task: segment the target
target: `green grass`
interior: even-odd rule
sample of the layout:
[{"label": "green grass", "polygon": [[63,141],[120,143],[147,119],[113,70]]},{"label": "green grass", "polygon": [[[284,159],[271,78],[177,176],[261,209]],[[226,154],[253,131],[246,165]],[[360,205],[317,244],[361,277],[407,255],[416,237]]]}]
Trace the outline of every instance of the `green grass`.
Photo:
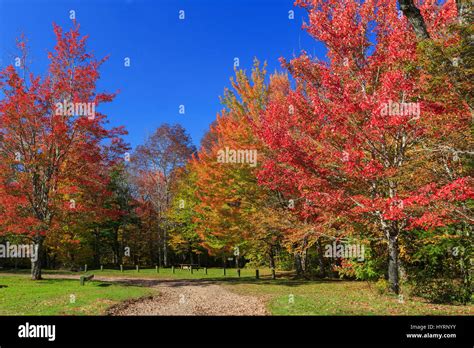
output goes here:
[{"label": "green grass", "polygon": [[399,303],[399,297],[387,294],[380,294],[373,284],[366,282],[335,280],[318,281],[299,281],[283,279],[279,280],[228,284],[232,291],[245,295],[261,296],[267,300],[267,307],[273,315],[474,315],[474,305],[461,306],[434,304],[428,303],[420,298],[415,298],[403,293],[403,303]]},{"label": "green grass", "polygon": [[[380,294],[373,283],[357,281],[329,280],[317,280],[311,281],[290,279],[288,273],[278,272],[278,279],[272,281],[270,269],[260,269],[260,280],[255,279],[255,269],[242,269],[240,279],[235,269],[228,269],[225,277],[222,269],[209,268],[207,276],[203,269],[193,272],[177,269],[173,274],[171,269],[161,269],[157,274],[155,269],[127,270],[123,272],[116,270],[88,270],[98,277],[114,277],[164,279],[205,279],[227,287],[231,291],[245,295],[259,296],[266,302],[269,312],[275,315],[474,315],[474,305],[459,306],[453,305],[431,304],[420,298],[410,297],[406,287],[402,292],[404,302],[400,303],[398,297],[387,294]],[[76,275],[78,280],[53,279],[33,282],[28,279],[28,270],[9,272],[5,277],[0,274],[0,285],[7,285],[7,288],[0,288],[0,315],[23,314],[41,315],[103,314],[108,306],[123,300],[148,295],[152,289],[115,283],[107,283],[95,281],[80,287],[78,278],[84,272],[52,271],[44,271],[45,279],[50,275]],[[76,294],[76,303],[70,304],[69,299],[71,294]],[[100,284],[109,285],[105,287]]]},{"label": "green grass", "polygon": [[[153,290],[147,288],[96,281],[87,282],[82,287],[79,280],[63,279],[48,279],[37,281],[30,280],[28,276],[20,275],[0,276],[0,315],[97,315],[104,314],[106,309],[112,305],[129,298],[136,298],[150,294]],[[75,297],[75,302],[71,301],[72,295]]]}]

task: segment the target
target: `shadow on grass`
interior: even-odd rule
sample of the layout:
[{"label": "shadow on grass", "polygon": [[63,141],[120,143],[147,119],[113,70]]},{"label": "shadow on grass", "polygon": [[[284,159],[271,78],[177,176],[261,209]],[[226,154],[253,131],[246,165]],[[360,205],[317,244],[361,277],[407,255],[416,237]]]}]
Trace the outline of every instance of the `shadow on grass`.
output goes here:
[{"label": "shadow on grass", "polygon": [[213,278],[191,279],[149,279],[129,278],[125,279],[119,278],[117,280],[113,280],[112,282],[124,285],[148,287],[161,286],[173,287],[194,286],[192,285],[203,287],[212,285],[233,284],[231,285],[246,284],[268,286],[274,285],[278,286],[295,287],[310,284],[335,283],[341,281],[337,279],[302,280],[286,279],[256,279],[253,277],[242,277],[240,278]]},{"label": "shadow on grass", "polygon": [[[233,276],[223,277],[210,277],[204,276],[201,278],[179,278],[179,274],[173,275],[172,278],[153,278],[151,275],[144,273],[143,277],[133,276],[127,276],[126,274],[106,275],[102,276],[100,270],[89,270],[88,275],[94,274],[95,278],[93,281],[87,281],[86,285],[90,283],[100,283],[99,287],[108,287],[113,283],[127,286],[152,287],[162,285],[173,287],[189,286],[194,284],[200,286],[226,284],[241,284],[262,285],[269,286],[273,285],[291,287],[297,287],[302,285],[313,284],[333,283],[340,282],[340,279],[324,278],[309,279],[303,278],[295,278],[295,273],[287,272],[277,275],[276,279],[272,279],[270,274],[260,275],[259,280],[252,276],[247,276],[237,277]],[[44,270],[43,276],[46,281],[67,281],[76,280],[76,278],[48,278],[48,275],[59,276],[64,275],[69,277],[76,276],[79,283],[80,276],[86,274],[83,272],[76,272],[64,270]],[[0,270],[1,273],[28,275],[30,271],[26,269],[11,269],[9,270]],[[101,277],[108,278],[103,280],[100,279]]]},{"label": "shadow on grass", "polygon": [[262,277],[259,279],[255,279],[255,277],[226,278],[210,278],[206,280],[215,283],[243,284],[262,285],[272,285],[287,286],[291,287],[309,284],[329,283],[333,283],[341,281],[338,279],[304,279],[282,278],[277,278],[272,280],[270,276],[268,277]]},{"label": "shadow on grass", "polygon": [[112,285],[111,283],[102,283],[97,285],[99,287],[108,287]]}]

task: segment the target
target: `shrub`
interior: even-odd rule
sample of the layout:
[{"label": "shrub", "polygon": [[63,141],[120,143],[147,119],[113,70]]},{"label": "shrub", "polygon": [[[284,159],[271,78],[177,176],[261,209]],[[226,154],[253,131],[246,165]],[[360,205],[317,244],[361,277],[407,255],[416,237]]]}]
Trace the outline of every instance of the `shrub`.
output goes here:
[{"label": "shrub", "polygon": [[407,260],[406,265],[408,281],[412,286],[412,294],[422,297],[434,303],[467,303],[471,301],[472,294],[470,268],[470,260],[472,253],[472,233],[467,232],[460,226],[450,226],[452,227],[431,231],[420,231],[416,233],[418,238],[407,244]]},{"label": "shrub", "polygon": [[375,284],[375,286],[379,294],[382,294],[380,295],[387,293],[389,286],[389,284],[387,280],[383,278],[380,278]]}]

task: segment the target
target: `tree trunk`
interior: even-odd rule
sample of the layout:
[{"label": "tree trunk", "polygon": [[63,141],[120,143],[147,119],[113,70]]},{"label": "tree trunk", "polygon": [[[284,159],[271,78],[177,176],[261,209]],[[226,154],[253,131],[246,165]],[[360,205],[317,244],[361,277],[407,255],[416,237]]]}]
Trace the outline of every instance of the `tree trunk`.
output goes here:
[{"label": "tree trunk", "polygon": [[69,264],[68,266],[71,271],[74,271],[75,267],[75,258],[74,253],[70,251],[69,253],[68,251],[68,256]]},{"label": "tree trunk", "polygon": [[395,294],[399,294],[399,262],[398,255],[399,257],[398,238],[398,233],[390,233],[388,237],[388,241],[389,243],[388,247],[389,253],[389,257],[388,274],[390,290],[394,292]]},{"label": "tree trunk", "polygon": [[270,246],[269,251],[269,264],[271,269],[275,268],[275,260],[273,246]]},{"label": "tree trunk", "polygon": [[99,267],[101,262],[100,263],[100,259],[101,261],[100,248],[99,231],[98,226],[95,230],[94,234],[95,236],[95,240],[94,255],[93,257],[94,261],[94,265],[95,267]]},{"label": "tree trunk", "polygon": [[165,228],[163,231],[163,259],[164,267],[168,267],[168,258],[167,241],[167,233]]},{"label": "tree trunk", "polygon": [[162,261],[162,254],[160,244],[158,240],[158,263],[160,268],[164,267],[163,266]]},{"label": "tree trunk", "polygon": [[299,252],[296,252],[294,255],[295,261],[295,265],[297,276],[299,277],[303,275],[303,270],[301,260],[301,256]]},{"label": "tree trunk", "polygon": [[31,279],[34,280],[41,280],[42,278],[42,271],[43,251],[43,247],[44,237],[42,236],[36,236],[33,240],[34,244],[38,246],[37,255],[37,259],[35,260],[31,260],[32,267],[31,272]]},{"label": "tree trunk", "polygon": [[320,272],[320,277],[323,278],[326,276],[325,268],[324,263],[324,258],[323,247],[320,239],[318,239],[318,260]]},{"label": "tree trunk", "polygon": [[116,228],[114,228],[114,262],[115,266],[120,266],[118,265],[122,264],[122,260],[119,239],[119,232],[118,234],[119,229],[118,227]]},{"label": "tree trunk", "polygon": [[307,267],[307,249],[305,249],[301,254],[301,265],[303,273],[306,273]]}]

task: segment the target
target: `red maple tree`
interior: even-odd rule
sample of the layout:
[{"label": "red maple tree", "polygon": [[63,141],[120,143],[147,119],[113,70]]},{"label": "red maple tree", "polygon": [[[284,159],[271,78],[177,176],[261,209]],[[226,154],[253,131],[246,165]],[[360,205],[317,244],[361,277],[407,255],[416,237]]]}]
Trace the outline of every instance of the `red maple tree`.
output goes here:
[{"label": "red maple tree", "polygon": [[[425,99],[427,75],[417,65],[417,41],[406,18],[399,13],[394,0],[368,0],[363,2],[348,0],[301,0],[296,3],[308,11],[309,21],[305,28],[314,38],[324,43],[327,49],[328,61],[320,61],[304,53],[290,62],[282,61],[295,80],[296,88],[284,99],[268,104],[258,128],[258,133],[271,150],[260,174],[260,181],[270,187],[305,199],[302,209],[305,218],[315,225],[315,235],[323,229],[331,228],[341,235],[351,232],[355,222],[380,233],[388,243],[389,265],[388,273],[391,289],[398,294],[399,288],[399,255],[398,238],[400,234],[416,227],[430,228],[458,221],[465,218],[472,220],[462,206],[462,202],[473,197],[472,180],[462,169],[462,164],[431,150],[441,143],[448,144],[456,138],[469,139],[470,115],[467,104],[446,85],[444,93],[438,100]],[[421,9],[433,38],[442,38],[449,23],[456,19],[455,1],[443,3],[425,2]]]},{"label": "red maple tree", "polygon": [[26,65],[27,49],[24,40],[19,43],[21,66],[17,71],[12,65],[0,72],[0,87],[4,96],[0,103],[0,233],[5,234],[11,233],[24,235],[38,245],[39,255],[37,260],[32,262],[32,280],[41,279],[42,254],[44,241],[50,230],[60,227],[60,218],[69,210],[79,210],[92,212],[99,206],[96,200],[81,200],[81,191],[104,192],[109,177],[103,174],[126,148],[120,136],[126,133],[122,127],[109,129],[105,128],[107,120],[106,116],[96,110],[101,103],[113,101],[114,94],[96,92],[96,84],[99,77],[98,68],[107,59],[97,60],[86,50],[86,38],[79,35],[79,25],[74,22],[72,29],[65,33],[59,26],[53,25],[57,41],[53,51],[48,56],[50,62],[47,74],[42,78],[31,73]]}]

